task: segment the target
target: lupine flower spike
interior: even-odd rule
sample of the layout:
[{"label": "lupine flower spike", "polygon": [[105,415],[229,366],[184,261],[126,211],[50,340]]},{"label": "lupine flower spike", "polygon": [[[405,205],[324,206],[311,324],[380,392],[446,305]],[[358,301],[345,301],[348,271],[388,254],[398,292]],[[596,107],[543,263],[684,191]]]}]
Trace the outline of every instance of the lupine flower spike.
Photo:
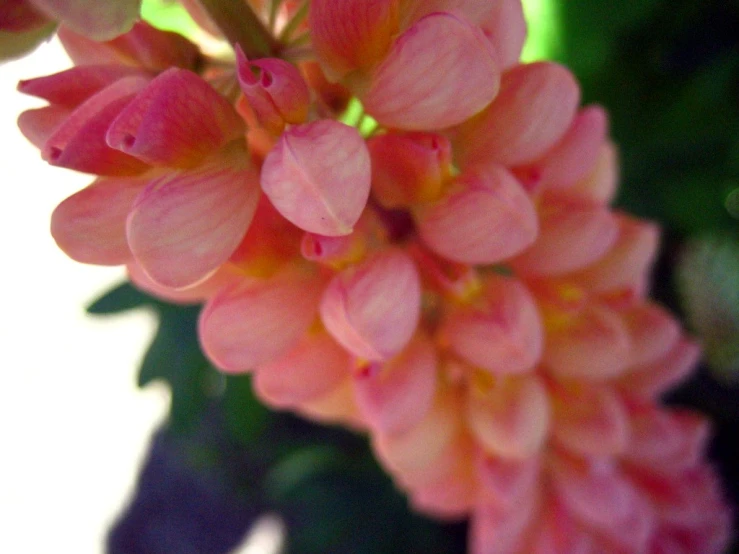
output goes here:
[{"label": "lupine flower spike", "polygon": [[[24,32],[52,19],[60,21],[59,36],[76,66],[58,74],[20,82],[19,91],[45,99],[50,105],[21,114],[18,125],[48,163],[93,174],[93,184],[64,201],[52,215],[52,235],[69,257],[85,263],[126,266],[135,285],[172,302],[203,303],[198,332],[204,352],[224,373],[252,372],[255,391],[268,405],[367,433],[378,458],[417,511],[442,519],[470,518],[470,554],[719,554],[729,540],[729,513],[704,452],[711,426],[697,414],[660,405],[659,395],[683,379],[696,362],[700,349],[667,311],[648,298],[650,273],[660,235],[656,225],[611,209],[618,179],[617,149],[608,137],[607,113],[599,106],[581,107],[578,82],[566,68],[550,62],[518,63],[526,31],[520,0],[371,0],[251,1],[244,21],[227,18],[226,1],[182,2],[198,22],[233,45],[233,54],[216,60],[182,37],[132,20],[137,2],[101,2],[97,16],[83,2],[19,1],[2,29]],[[361,106],[360,117],[348,117],[347,105]],[[99,24],[84,36],[90,19]]]}]

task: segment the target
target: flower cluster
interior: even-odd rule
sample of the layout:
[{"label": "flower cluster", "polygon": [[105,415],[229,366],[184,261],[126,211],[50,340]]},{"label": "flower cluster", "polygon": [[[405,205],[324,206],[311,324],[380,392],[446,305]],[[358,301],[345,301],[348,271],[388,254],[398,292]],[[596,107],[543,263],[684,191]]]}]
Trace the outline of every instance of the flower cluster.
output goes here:
[{"label": "flower cluster", "polygon": [[[520,0],[332,0],[253,2],[251,7],[282,42],[277,55],[259,57],[237,44],[231,59],[210,59],[185,38],[139,23],[120,37],[99,44],[62,25],[58,34],[76,66],[59,74],[21,82],[19,90],[48,100],[49,106],[21,114],[19,125],[49,163],[98,175],[93,184],[64,201],[52,215],[52,232],[60,247],[76,261],[107,265],[126,264],[134,284],[176,302],[204,302],[199,323],[201,346],[215,365],[228,373],[252,372],[255,391],[269,405],[367,432],[378,458],[417,510],[442,518],[471,518],[470,553],[718,554],[728,542],[729,515],[713,471],[703,459],[709,424],[696,414],[660,406],[659,395],[690,372],[700,350],[668,312],[648,299],[648,280],[660,233],[655,225],[609,208],[617,185],[617,152],[608,138],[606,113],[598,106],[579,107],[579,87],[569,71],[555,63],[518,63],[526,32]],[[218,27],[196,3],[183,2],[206,28]],[[363,114],[348,125],[348,104],[362,106]]]}]

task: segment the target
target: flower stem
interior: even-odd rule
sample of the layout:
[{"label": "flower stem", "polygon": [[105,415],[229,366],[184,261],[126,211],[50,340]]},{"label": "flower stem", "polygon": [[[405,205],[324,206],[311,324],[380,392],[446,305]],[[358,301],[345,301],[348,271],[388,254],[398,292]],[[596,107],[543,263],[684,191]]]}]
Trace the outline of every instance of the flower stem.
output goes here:
[{"label": "flower stem", "polygon": [[240,45],[249,59],[277,56],[283,46],[269,31],[245,0],[200,0],[200,2],[212,19],[223,33],[229,42]]}]

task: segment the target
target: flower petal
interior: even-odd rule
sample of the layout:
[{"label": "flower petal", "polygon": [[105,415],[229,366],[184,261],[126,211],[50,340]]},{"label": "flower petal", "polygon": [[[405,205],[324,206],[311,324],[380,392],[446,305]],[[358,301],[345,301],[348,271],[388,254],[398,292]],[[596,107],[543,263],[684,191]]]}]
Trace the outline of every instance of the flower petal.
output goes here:
[{"label": "flower petal", "polygon": [[355,392],[358,405],[370,427],[384,433],[397,433],[406,430],[417,423],[429,410],[436,392],[437,380],[437,360],[434,346],[428,338],[417,334],[400,354],[390,360],[378,371],[358,375],[355,379]]},{"label": "flower petal", "polygon": [[499,379],[491,385],[472,389],[469,394],[467,408],[468,423],[472,432],[486,451],[507,459],[523,460],[531,457],[539,452],[548,434],[550,417],[549,403],[544,385],[537,377],[527,376],[520,378],[508,377]]},{"label": "flower petal", "polygon": [[538,63],[516,66],[502,76],[500,92],[493,102],[478,116],[463,124],[456,131],[453,140],[456,155],[463,167],[477,162],[490,162],[508,166],[520,165],[536,160],[563,137],[573,120],[579,100],[579,88],[572,74],[562,66],[549,62]]},{"label": "flower petal", "polygon": [[463,174],[454,186],[438,201],[418,208],[415,213],[419,234],[430,249],[450,260],[470,264],[489,264],[496,263],[522,251],[533,243],[537,236],[538,226],[537,216],[533,204],[520,185],[506,169],[496,166]]},{"label": "flower petal", "polygon": [[317,399],[329,393],[341,384],[350,374],[352,360],[349,354],[325,332],[305,335],[296,346],[284,355],[257,367],[253,383],[255,393],[269,404],[278,408],[293,407],[308,401]]},{"label": "flower petal", "polygon": [[363,139],[356,129],[331,120],[323,120],[293,127],[284,133],[265,159],[261,174],[261,187],[278,211],[287,219],[304,230],[330,236],[349,234],[362,213],[369,195],[371,178],[370,160],[368,151]]},{"label": "flower petal", "polygon": [[219,155],[195,169],[168,173],[152,181],[136,200],[127,223],[128,240],[135,258],[153,280],[165,286],[179,288],[192,285],[205,278],[227,260],[240,244],[254,215],[259,198],[258,175],[245,159],[245,153],[237,151],[224,156]]},{"label": "flower petal", "polygon": [[474,304],[451,310],[441,326],[440,335],[454,353],[473,365],[487,370],[495,374],[506,374],[530,371],[540,359],[543,346],[543,334],[542,323],[534,300],[524,285],[518,281],[500,276],[490,276],[485,283],[483,292]]},{"label": "flower petal", "polygon": [[380,61],[385,54],[398,27],[398,0],[313,0],[310,5],[309,22],[313,49],[327,76],[332,80],[337,81],[353,71],[364,71]]},{"label": "flower petal", "polygon": [[323,323],[332,335],[354,355],[369,360],[382,361],[394,355],[404,348],[415,332],[420,316],[421,291],[418,273],[412,260],[400,250],[388,250],[372,257],[360,264],[351,267],[336,275],[327,287],[322,299],[320,310]]},{"label": "flower petal", "polygon": [[545,197],[540,212],[540,230],[539,235],[533,245],[511,262],[516,271],[528,276],[546,275],[548,276],[559,275],[580,269],[593,263],[605,255],[618,238],[618,226],[616,218],[607,208],[602,206],[569,201],[561,198]]},{"label": "flower petal", "polygon": [[153,165],[180,167],[192,166],[210,154],[243,134],[244,126],[243,121],[228,101],[199,76],[187,70],[172,68],[155,78],[118,116],[108,130],[106,140],[110,146]]},{"label": "flower petal", "polygon": [[133,205],[134,200],[147,184],[148,180],[140,178],[100,178],[89,186],[66,199],[54,210],[51,220],[51,233],[60,248],[73,259],[80,262],[101,265],[117,265],[127,263],[132,256],[126,238],[126,219]]},{"label": "flower petal", "polygon": [[146,168],[145,164],[135,158],[111,148],[105,143],[105,135],[111,123],[137,93],[147,85],[148,80],[141,77],[126,77],[115,82],[92,96],[75,109],[70,116],[55,128],[42,150],[42,156],[49,164],[101,175],[121,176],[139,173]]},{"label": "flower petal", "polygon": [[450,13],[433,13],[419,20],[396,40],[386,58],[373,74],[369,89],[360,95],[365,110],[382,124],[406,130],[431,130],[455,125],[479,112],[491,102],[498,92],[500,77],[496,53],[479,28]]},{"label": "flower petal", "polygon": [[542,362],[552,374],[558,377],[594,380],[605,380],[613,378],[622,373],[628,365],[631,346],[629,333],[620,315],[605,307],[594,305],[589,305],[573,318],[555,326],[546,334],[544,354]]},{"label": "flower petal", "polygon": [[201,344],[208,357],[222,370],[229,373],[242,373],[273,360],[287,352],[296,345],[316,317],[318,302],[321,290],[321,279],[288,272],[265,281],[251,280],[223,290],[208,301],[200,315],[199,330]]}]

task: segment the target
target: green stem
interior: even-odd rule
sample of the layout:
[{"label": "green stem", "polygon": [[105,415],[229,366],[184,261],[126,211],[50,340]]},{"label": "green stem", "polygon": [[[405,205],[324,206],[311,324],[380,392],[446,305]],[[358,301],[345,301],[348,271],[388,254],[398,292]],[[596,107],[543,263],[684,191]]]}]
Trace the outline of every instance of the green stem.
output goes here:
[{"label": "green stem", "polygon": [[199,0],[202,5],[230,43],[240,45],[249,59],[277,56],[283,46],[270,32],[250,7],[245,0]]}]

